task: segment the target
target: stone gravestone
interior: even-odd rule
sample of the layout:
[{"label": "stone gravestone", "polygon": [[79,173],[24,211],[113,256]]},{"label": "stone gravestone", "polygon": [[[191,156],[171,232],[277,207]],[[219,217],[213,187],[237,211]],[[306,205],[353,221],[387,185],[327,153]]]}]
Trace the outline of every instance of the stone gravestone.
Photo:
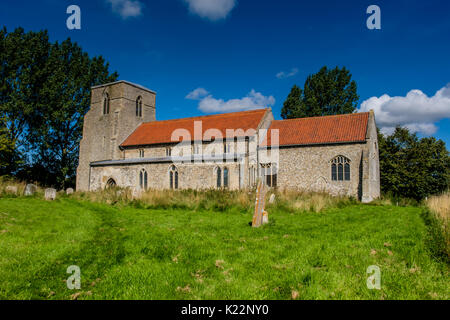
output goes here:
[{"label": "stone gravestone", "polygon": [[30,196],[34,195],[34,194],[37,190],[37,186],[33,184],[27,184],[25,188],[24,195],[26,196]]},{"label": "stone gravestone", "polygon": [[74,189],[73,188],[69,188],[66,190],[66,194],[69,195],[73,194],[74,193]]},{"label": "stone gravestone", "polygon": [[56,198],[56,189],[50,188],[46,189],[45,190],[45,200],[55,200]]},{"label": "stone gravestone", "polygon": [[7,186],[5,190],[8,193],[12,193],[17,194],[18,188],[17,190],[17,186]]},{"label": "stone gravestone", "polygon": [[270,196],[269,203],[272,204],[275,202],[275,194],[273,194]]},{"label": "stone gravestone", "polygon": [[268,222],[268,213],[264,211],[265,203],[265,198],[267,191],[267,189],[264,183],[260,180],[258,182],[256,198],[255,207],[255,211],[252,222],[252,227],[259,227],[263,224]]}]

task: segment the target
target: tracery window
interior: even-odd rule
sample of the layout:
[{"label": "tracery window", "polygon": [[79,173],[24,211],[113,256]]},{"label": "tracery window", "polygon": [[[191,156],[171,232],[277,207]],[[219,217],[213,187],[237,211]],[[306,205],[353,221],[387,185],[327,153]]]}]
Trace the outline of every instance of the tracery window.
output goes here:
[{"label": "tracery window", "polygon": [[331,177],[332,181],[350,181],[351,175],[350,169],[351,171],[350,165],[351,161],[347,158],[343,156],[336,156],[331,162]]}]

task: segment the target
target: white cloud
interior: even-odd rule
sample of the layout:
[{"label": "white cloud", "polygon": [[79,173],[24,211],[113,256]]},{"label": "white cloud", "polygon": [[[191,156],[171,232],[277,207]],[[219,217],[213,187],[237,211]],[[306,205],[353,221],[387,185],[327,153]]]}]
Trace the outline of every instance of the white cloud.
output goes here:
[{"label": "white cloud", "polygon": [[412,90],[404,97],[391,97],[386,94],[380,97],[373,97],[365,101],[361,105],[360,112],[365,112],[373,109],[375,113],[377,123],[381,128],[383,133],[391,133],[397,125],[405,126],[414,132],[419,132],[428,135],[434,134],[438,129],[435,123],[446,118],[450,118],[450,82],[447,86],[437,91],[434,96],[429,97],[420,90]]},{"label": "white cloud", "polygon": [[203,88],[198,88],[190,92],[186,97],[186,99],[197,100],[201,99],[205,97],[209,94],[209,92]]},{"label": "white cloud", "polygon": [[283,79],[295,76],[299,71],[298,68],[292,68],[290,72],[286,72],[282,71],[276,74],[276,77],[279,79]]},{"label": "white cloud", "polygon": [[235,6],[236,4],[236,0],[183,0],[188,4],[190,12],[198,15],[203,18],[210,19],[208,20],[215,21],[225,19]]},{"label": "white cloud", "polygon": [[124,19],[126,19],[132,17],[137,17],[141,15],[142,14],[142,10],[144,6],[139,0],[105,0],[108,2],[107,3],[111,4],[113,12],[117,13]]},{"label": "white cloud", "polygon": [[187,95],[186,98],[189,99],[199,100],[198,109],[206,113],[222,113],[239,111],[250,110],[269,107],[275,105],[275,98],[272,96],[265,96],[258,92],[252,89],[248,95],[239,99],[231,99],[226,101],[222,99],[216,99],[203,88],[198,88]]}]

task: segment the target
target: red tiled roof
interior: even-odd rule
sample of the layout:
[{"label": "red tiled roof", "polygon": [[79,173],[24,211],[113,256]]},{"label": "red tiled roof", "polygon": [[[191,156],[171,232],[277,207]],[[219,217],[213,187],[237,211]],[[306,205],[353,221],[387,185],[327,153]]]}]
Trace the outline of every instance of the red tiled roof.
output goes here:
[{"label": "red tiled roof", "polygon": [[369,115],[369,113],[356,113],[353,114],[329,116],[281,120],[277,120],[272,122],[262,146],[271,145],[271,130],[279,130],[279,146],[298,145],[323,144],[332,143],[357,142],[365,141]]},{"label": "red tiled roof", "polygon": [[[158,121],[150,122],[141,124],[121,145],[121,147],[127,147],[156,144],[181,142],[183,138],[172,140],[172,133],[178,129],[186,129],[190,134],[191,140],[198,140],[196,136],[194,139],[194,121],[201,121],[202,125],[202,137],[208,129],[219,129],[225,139],[227,129],[237,130],[241,128],[244,132],[250,129],[257,129],[261,121],[268,109],[261,109],[256,110],[196,117],[172,120]],[[242,134],[234,134],[233,137],[237,137],[242,136]],[[214,137],[214,135],[211,130],[209,133]]]}]

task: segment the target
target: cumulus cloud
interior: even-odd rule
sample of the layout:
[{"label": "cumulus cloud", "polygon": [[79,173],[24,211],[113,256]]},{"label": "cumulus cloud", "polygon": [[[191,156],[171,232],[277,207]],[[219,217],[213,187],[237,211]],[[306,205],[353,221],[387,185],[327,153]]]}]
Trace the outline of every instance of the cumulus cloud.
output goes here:
[{"label": "cumulus cloud", "polygon": [[286,72],[282,71],[276,74],[276,77],[279,79],[283,79],[295,76],[299,71],[298,68],[292,68],[290,72]]},{"label": "cumulus cloud", "polygon": [[225,19],[235,6],[236,4],[236,0],[184,0],[188,5],[190,13],[196,14],[203,18],[210,19],[208,20],[215,21]]},{"label": "cumulus cloud", "polygon": [[124,19],[141,16],[140,15],[142,14],[142,10],[144,5],[138,0],[106,0],[106,2],[110,4],[112,8],[113,12],[117,13]]},{"label": "cumulus cloud", "polygon": [[197,100],[201,99],[209,95],[209,92],[203,88],[198,88],[190,92],[186,97],[186,99]]},{"label": "cumulus cloud", "polygon": [[414,132],[419,132],[426,135],[433,135],[438,129],[435,123],[446,118],[450,118],[450,83],[447,86],[437,91],[434,96],[430,97],[425,94],[420,90],[412,90],[405,96],[390,97],[386,94],[379,97],[373,97],[365,101],[361,105],[360,112],[365,112],[373,109],[375,113],[377,123],[381,128],[383,133],[389,134],[394,130],[397,125],[405,126]]},{"label": "cumulus cloud", "polygon": [[222,99],[216,99],[203,88],[197,88],[186,96],[187,99],[199,100],[198,109],[206,113],[225,113],[230,112],[250,110],[264,108],[272,106],[275,104],[275,98],[272,96],[265,96],[258,92],[252,89],[248,95],[239,99],[231,99],[226,101]]}]

